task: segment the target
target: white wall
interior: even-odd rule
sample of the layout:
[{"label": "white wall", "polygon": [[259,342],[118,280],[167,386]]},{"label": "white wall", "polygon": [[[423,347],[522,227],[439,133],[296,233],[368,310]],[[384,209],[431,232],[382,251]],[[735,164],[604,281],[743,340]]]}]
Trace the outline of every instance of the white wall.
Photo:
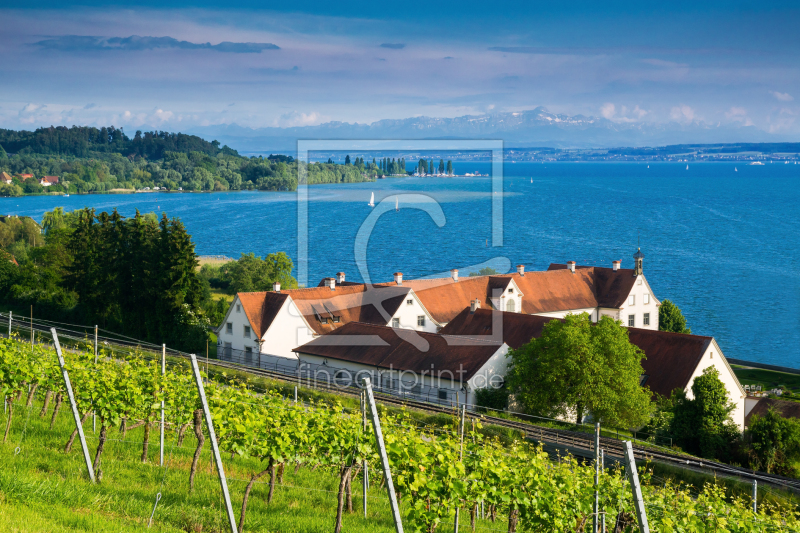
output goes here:
[{"label": "white wall", "polygon": [[285,301],[272,323],[262,337],[261,353],[288,359],[297,360],[297,355],[291,350],[309,342],[316,336],[309,328],[290,296]]},{"label": "white wall", "polygon": [[473,377],[468,380],[467,395],[466,401],[469,406],[476,405],[476,391],[480,389],[487,388],[494,384],[498,381],[496,377],[492,382],[492,376],[498,376],[505,378],[507,371],[509,360],[506,356],[510,348],[504,343],[493,356],[478,370]]},{"label": "white wall", "polygon": [[[245,347],[252,347],[254,354],[259,352],[258,341],[241,303],[237,296],[233,301],[226,317],[218,331],[218,345],[221,355],[221,349],[229,342],[233,350],[244,350]],[[244,337],[244,325],[251,326],[251,330],[249,338]],[[227,333],[227,323],[232,323],[232,333]]]},{"label": "white wall", "polygon": [[[522,303],[523,295],[512,278],[503,293],[497,298],[493,297],[495,295],[490,295],[490,300],[493,307],[498,310],[503,311],[507,311],[508,300],[514,300],[514,312],[518,313],[522,313]],[[513,292],[509,293],[510,288]]]},{"label": "white wall", "polygon": [[[433,320],[419,300],[414,292],[410,291],[396,312],[386,325],[392,326],[392,319],[399,318],[401,328],[436,333],[440,326]],[[418,324],[418,317],[425,315],[425,325],[420,327]],[[413,301],[409,306],[408,300]]]},{"label": "white wall", "polygon": [[[643,274],[638,276],[628,297],[623,304],[619,311],[619,318],[626,327],[629,325],[628,319],[630,315],[634,315],[635,322],[634,327],[645,329],[658,330],[658,301],[649,286]],[[649,313],[650,325],[644,325],[644,317],[645,313]],[[649,303],[644,303],[645,299],[645,295],[649,295]],[[630,305],[630,296],[634,296],[634,303]]]},{"label": "white wall", "polygon": [[744,416],[746,417],[752,410],[762,398],[761,397],[747,396],[745,400]]},{"label": "white wall", "polygon": [[736,408],[731,414],[734,421],[741,430],[744,430],[745,407],[745,399],[746,395],[738,380],[726,360],[715,340],[714,339],[693,373],[685,390],[688,398],[693,399],[693,394],[691,388],[695,378],[701,375],[706,368],[713,366],[718,370],[720,379],[727,389],[729,400],[735,404]]}]

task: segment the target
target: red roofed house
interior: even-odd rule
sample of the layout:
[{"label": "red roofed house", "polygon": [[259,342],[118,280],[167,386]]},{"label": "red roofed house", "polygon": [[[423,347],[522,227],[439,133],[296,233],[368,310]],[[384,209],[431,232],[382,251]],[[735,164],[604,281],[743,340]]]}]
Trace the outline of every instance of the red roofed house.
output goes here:
[{"label": "red roofed house", "polygon": [[287,290],[281,290],[278,283],[271,292],[238,293],[218,330],[218,352],[223,359],[270,368],[283,367],[296,368],[297,358],[292,349],[351,322],[360,322],[434,332],[438,327],[410,288],[398,286],[368,286],[364,284],[344,284],[344,274],[340,273],[339,280],[329,278],[325,286]]},{"label": "red roofed house", "polygon": [[12,178],[8,173],[4,172],[0,173],[0,181],[1,181],[6,184],[10,184],[13,182]]},{"label": "red roofed house", "polygon": [[56,176],[43,176],[40,180],[40,184],[45,187],[55,184],[59,183],[59,178]]},{"label": "red roofed house", "polygon": [[595,322],[599,316],[609,316],[622,321],[626,326],[658,329],[658,302],[644,276],[642,266],[644,255],[637,250],[634,269],[621,269],[619,261],[613,261],[613,268],[575,266],[573,261],[565,265],[551,264],[547,271],[526,273],[521,264],[514,273],[508,274],[459,278],[457,270],[452,270],[449,277],[403,281],[402,273],[395,273],[393,282],[370,285],[346,282],[344,273],[339,272],[336,278],[324,278],[318,287],[282,291],[237,294],[217,332],[219,353],[230,359],[263,366],[289,364],[256,356],[260,354],[297,360],[292,349],[352,321],[431,332],[436,332],[455,317],[476,298],[488,302],[493,308],[511,312],[556,317],[587,311]]},{"label": "red roofed house", "polygon": [[[689,398],[693,397],[691,387],[695,379],[709,366],[714,366],[719,372],[721,381],[725,384],[729,398],[736,406],[732,416],[737,425],[743,430],[745,419],[745,401],[746,393],[724,356],[719,346],[713,337],[690,335],[636,328],[629,328],[629,341],[643,351],[646,357],[642,362],[643,370],[642,385],[649,387],[652,392],[669,397],[675,389],[685,390]],[[518,348],[541,334],[543,326],[553,318],[493,311],[479,308],[477,303],[470,308],[466,308],[439,333],[450,337],[457,336],[504,343],[513,349]]]},{"label": "red roofed house", "polygon": [[448,405],[475,404],[475,391],[489,387],[499,387],[506,372],[508,344],[425,332],[416,332],[373,324],[352,322],[294,349],[298,356],[300,376],[346,387],[360,383],[362,377],[368,376],[377,390],[410,398]]},{"label": "red roofed house", "polygon": [[23,181],[30,178],[34,178],[34,175],[32,174],[18,174],[19,179],[22,181]]}]

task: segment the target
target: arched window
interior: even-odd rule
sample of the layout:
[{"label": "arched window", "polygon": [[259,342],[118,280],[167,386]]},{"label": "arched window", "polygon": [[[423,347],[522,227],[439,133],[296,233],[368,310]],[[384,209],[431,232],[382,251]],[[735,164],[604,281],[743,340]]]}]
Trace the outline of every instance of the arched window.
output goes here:
[{"label": "arched window", "polygon": [[510,298],[507,302],[506,309],[507,312],[515,312],[515,300]]}]

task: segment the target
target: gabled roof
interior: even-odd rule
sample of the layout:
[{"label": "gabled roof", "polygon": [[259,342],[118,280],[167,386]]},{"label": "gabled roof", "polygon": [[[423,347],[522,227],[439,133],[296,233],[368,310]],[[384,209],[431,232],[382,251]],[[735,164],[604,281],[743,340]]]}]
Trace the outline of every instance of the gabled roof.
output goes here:
[{"label": "gabled roof", "polygon": [[800,402],[780,400],[771,398],[761,398],[758,402],[748,414],[745,419],[745,425],[749,426],[753,416],[765,416],[770,408],[774,409],[784,418],[791,418],[800,419]]},{"label": "gabled roof", "polygon": [[56,176],[42,176],[41,181],[50,183],[54,184],[59,182],[59,178]]},{"label": "gabled roof", "polygon": [[[390,319],[397,311],[411,290],[407,287],[389,286],[368,288],[364,283],[354,285],[341,285],[332,290],[328,287],[318,287],[284,290],[279,293],[269,292],[237,293],[251,324],[260,339],[266,332],[286,299],[290,298],[311,329],[318,334],[324,334],[334,330],[349,322],[362,322],[386,325]],[[334,321],[337,316],[339,321]]]},{"label": "gabled roof", "polygon": [[[496,343],[460,338],[456,339],[440,334],[419,332],[369,324],[352,322],[293,350],[294,352],[392,370],[434,373],[437,377],[439,371],[452,373],[455,381],[468,381],[503,346]],[[442,378],[450,378],[446,373]]]},{"label": "gabled roof", "polygon": [[[646,357],[641,363],[647,378],[644,384],[653,392],[669,397],[674,389],[687,387],[694,372],[713,340],[712,337],[674,333],[635,328],[626,328],[631,343],[639,347],[644,353]],[[503,312],[486,309],[479,309],[472,313],[468,307],[449,323],[440,333],[452,336],[462,335],[466,336],[489,335],[493,333],[492,320],[496,313],[502,315],[502,339],[510,348],[515,349],[527,344],[532,338],[539,337],[545,324],[551,320],[562,320],[554,318]]]},{"label": "gabled roof", "polygon": [[446,323],[450,321],[476,297],[485,303],[494,297],[494,290],[505,290],[509,281],[513,280],[523,295],[522,302],[522,312],[528,314],[564,311],[599,307],[620,308],[630,293],[636,279],[632,269],[620,269],[616,271],[610,268],[596,267],[579,267],[574,274],[563,265],[551,264],[548,270],[527,272],[522,275],[516,272],[500,275],[467,277],[454,281],[451,277],[431,279],[405,280],[402,285],[413,288],[419,299],[437,322]]},{"label": "gabled roof", "polygon": [[236,294],[239,300],[254,332],[257,339],[261,339],[275,318],[288,297],[286,294],[273,292],[242,292]]}]

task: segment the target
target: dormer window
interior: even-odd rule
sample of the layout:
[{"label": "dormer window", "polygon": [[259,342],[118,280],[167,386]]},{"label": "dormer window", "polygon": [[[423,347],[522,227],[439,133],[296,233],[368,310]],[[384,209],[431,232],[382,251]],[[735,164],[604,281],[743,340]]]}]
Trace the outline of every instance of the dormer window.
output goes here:
[{"label": "dormer window", "polygon": [[334,316],[332,320],[334,324],[335,323],[340,323],[341,317],[339,316]]}]

